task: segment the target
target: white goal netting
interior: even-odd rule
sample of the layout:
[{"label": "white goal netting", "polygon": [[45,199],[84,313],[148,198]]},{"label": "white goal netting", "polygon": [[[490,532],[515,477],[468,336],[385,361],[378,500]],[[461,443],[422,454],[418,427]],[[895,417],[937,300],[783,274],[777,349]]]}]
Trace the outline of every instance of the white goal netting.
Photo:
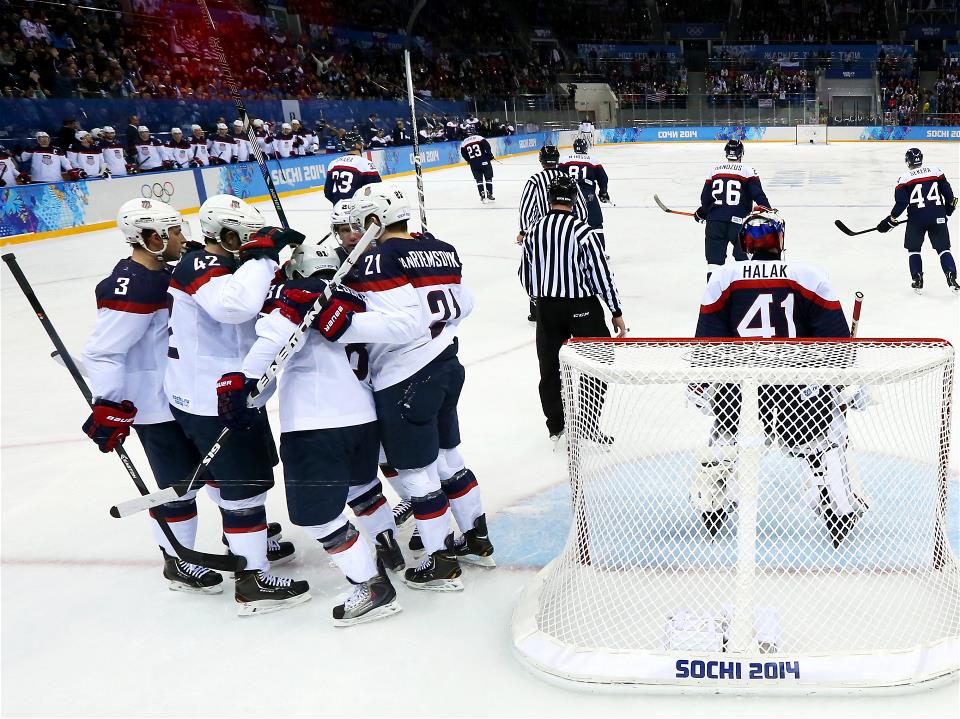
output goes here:
[{"label": "white goal netting", "polygon": [[948,501],[956,505],[956,482],[948,470],[954,349],[942,340],[851,340],[617,341],[586,340],[569,343],[561,352],[572,503],[572,525],[563,552],[538,575],[515,610],[513,632],[516,650],[532,667],[560,679],[616,685],[669,685],[716,690],[871,688],[918,684],[957,672],[960,651],[960,577],[948,526]]},{"label": "white goal netting", "polygon": [[807,144],[829,144],[829,139],[828,126],[825,124],[815,124],[811,125],[796,125],[796,145]]}]

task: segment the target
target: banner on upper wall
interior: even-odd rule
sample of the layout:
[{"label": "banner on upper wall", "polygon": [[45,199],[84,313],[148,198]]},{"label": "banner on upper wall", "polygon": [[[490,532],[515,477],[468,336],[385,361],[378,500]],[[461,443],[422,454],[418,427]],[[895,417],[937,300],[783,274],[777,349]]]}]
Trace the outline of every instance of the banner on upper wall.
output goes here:
[{"label": "banner on upper wall", "polygon": [[803,58],[828,58],[841,61],[872,61],[877,59],[881,50],[888,56],[910,57],[914,56],[914,47],[907,45],[781,45],[752,44],[750,45],[723,45],[714,47],[715,53],[724,53],[731,56],[758,59]]},{"label": "banner on upper wall", "polygon": [[666,55],[673,59],[679,60],[681,53],[679,46],[673,45],[643,45],[621,44],[577,44],[577,55],[585,59],[589,57],[590,53],[594,52],[599,59],[631,59],[635,57],[647,57],[652,53],[658,55]]},{"label": "banner on upper wall", "polygon": [[[615,143],[646,142],[719,141],[734,139],[754,141],[762,141],[771,129],[775,130],[780,129],[754,126],[704,126],[702,127],[684,127],[668,128],[662,127],[620,128],[601,130],[597,131],[597,142],[602,144]],[[791,137],[795,137],[793,128],[789,128]]]},{"label": "banner on upper wall", "polygon": [[907,24],[904,29],[904,39],[908,40],[931,39],[955,39],[957,35],[957,27],[949,23],[944,23],[933,25],[927,25],[919,23]]},{"label": "banner on upper wall", "polygon": [[960,127],[954,126],[933,127],[929,126],[875,126],[860,128],[859,141],[878,141],[891,140],[906,141],[910,140],[923,141],[960,141]]}]

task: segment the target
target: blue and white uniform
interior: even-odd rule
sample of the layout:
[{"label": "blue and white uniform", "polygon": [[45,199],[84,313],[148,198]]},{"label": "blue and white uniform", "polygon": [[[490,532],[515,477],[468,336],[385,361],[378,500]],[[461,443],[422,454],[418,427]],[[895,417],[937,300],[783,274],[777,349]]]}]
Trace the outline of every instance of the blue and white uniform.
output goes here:
[{"label": "blue and white uniform", "polygon": [[705,219],[705,256],[708,267],[708,275],[716,267],[725,264],[728,244],[733,246],[733,258],[738,261],[746,260],[746,254],[741,251],[737,237],[744,220],[751,214],[755,205],[770,207],[769,202],[763,190],[758,174],[752,166],[742,162],[728,161],[715,166],[705,179],[697,212],[698,216]]},{"label": "blue and white uniform", "polygon": [[493,199],[492,186],[493,173],[492,164],[494,158],[491,146],[487,140],[479,135],[471,134],[462,141],[460,148],[460,154],[469,165],[480,195],[481,199]]},{"label": "blue and white uniform", "polygon": [[953,210],[954,192],[943,172],[936,166],[924,164],[901,175],[895,188],[895,203],[890,216],[896,218],[907,211],[907,224],[903,244],[908,253],[909,268],[912,277],[922,276],[921,250],[925,237],[929,236],[931,245],[938,254],[942,270],[956,277],[957,269],[952,253],[948,225],[948,216]]},{"label": "blue and white uniform", "polygon": [[63,181],[63,173],[67,173],[72,169],[69,161],[65,155],[59,148],[51,146],[42,147],[37,143],[20,154],[21,169],[25,169],[30,175],[32,181],[46,183]]},{"label": "blue and white uniform", "polygon": [[607,195],[608,185],[608,176],[601,163],[592,159],[588,153],[569,153],[562,158],[559,167],[570,175],[578,184],[580,190],[586,200],[588,213],[587,224],[594,230],[600,230],[598,236],[602,243],[603,218],[599,197]]},{"label": "blue and white uniform", "polygon": [[344,155],[335,159],[328,167],[324,187],[324,195],[333,205],[344,199],[351,199],[359,189],[367,185],[381,182],[381,177],[372,162],[367,158],[357,155]]}]

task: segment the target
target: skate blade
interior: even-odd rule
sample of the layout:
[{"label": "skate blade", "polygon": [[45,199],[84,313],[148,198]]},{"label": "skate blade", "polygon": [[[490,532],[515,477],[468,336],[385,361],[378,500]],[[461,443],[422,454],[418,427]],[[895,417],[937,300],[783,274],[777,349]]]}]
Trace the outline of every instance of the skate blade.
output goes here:
[{"label": "skate blade", "polygon": [[393,573],[397,573],[403,571],[407,568],[405,561],[395,566],[390,566],[384,562],[384,567],[389,571]]},{"label": "skate blade", "polygon": [[307,592],[303,594],[286,600],[263,600],[254,603],[238,602],[238,616],[249,616],[265,614],[284,610],[306,602],[311,599],[311,593]]},{"label": "skate blade", "polygon": [[389,617],[403,611],[401,606],[395,599],[389,603],[376,608],[358,617],[347,619],[332,619],[333,626],[338,627],[347,627],[370,622]]},{"label": "skate blade", "polygon": [[484,568],[494,568],[497,566],[493,556],[467,555],[458,555],[457,558],[459,562]]},{"label": "skate blade", "polygon": [[275,560],[271,560],[269,563],[271,568],[288,564],[294,561],[298,557],[295,550],[294,553],[282,558]]},{"label": "skate blade", "polygon": [[205,594],[210,595],[215,594],[219,594],[223,592],[223,583],[218,584],[208,587],[196,587],[188,585],[172,580],[168,580],[168,588],[173,591],[191,594]]},{"label": "skate blade", "polygon": [[419,583],[408,580],[404,577],[403,583],[412,589],[419,590],[443,592],[448,592],[463,591],[464,586],[460,577],[451,579],[440,579],[425,583]]},{"label": "skate blade", "polygon": [[916,293],[914,294],[921,295],[921,297],[924,293],[922,289],[918,289],[914,288],[913,291]]}]

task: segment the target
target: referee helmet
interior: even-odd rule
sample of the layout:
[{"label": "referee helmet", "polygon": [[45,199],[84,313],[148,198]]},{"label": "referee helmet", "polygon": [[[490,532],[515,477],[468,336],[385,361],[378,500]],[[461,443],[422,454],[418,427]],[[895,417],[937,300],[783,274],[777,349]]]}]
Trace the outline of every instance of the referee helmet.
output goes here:
[{"label": "referee helmet", "polygon": [[549,200],[551,204],[557,203],[572,206],[575,202],[577,191],[576,184],[572,177],[566,174],[561,174],[553,178],[548,189]]}]

